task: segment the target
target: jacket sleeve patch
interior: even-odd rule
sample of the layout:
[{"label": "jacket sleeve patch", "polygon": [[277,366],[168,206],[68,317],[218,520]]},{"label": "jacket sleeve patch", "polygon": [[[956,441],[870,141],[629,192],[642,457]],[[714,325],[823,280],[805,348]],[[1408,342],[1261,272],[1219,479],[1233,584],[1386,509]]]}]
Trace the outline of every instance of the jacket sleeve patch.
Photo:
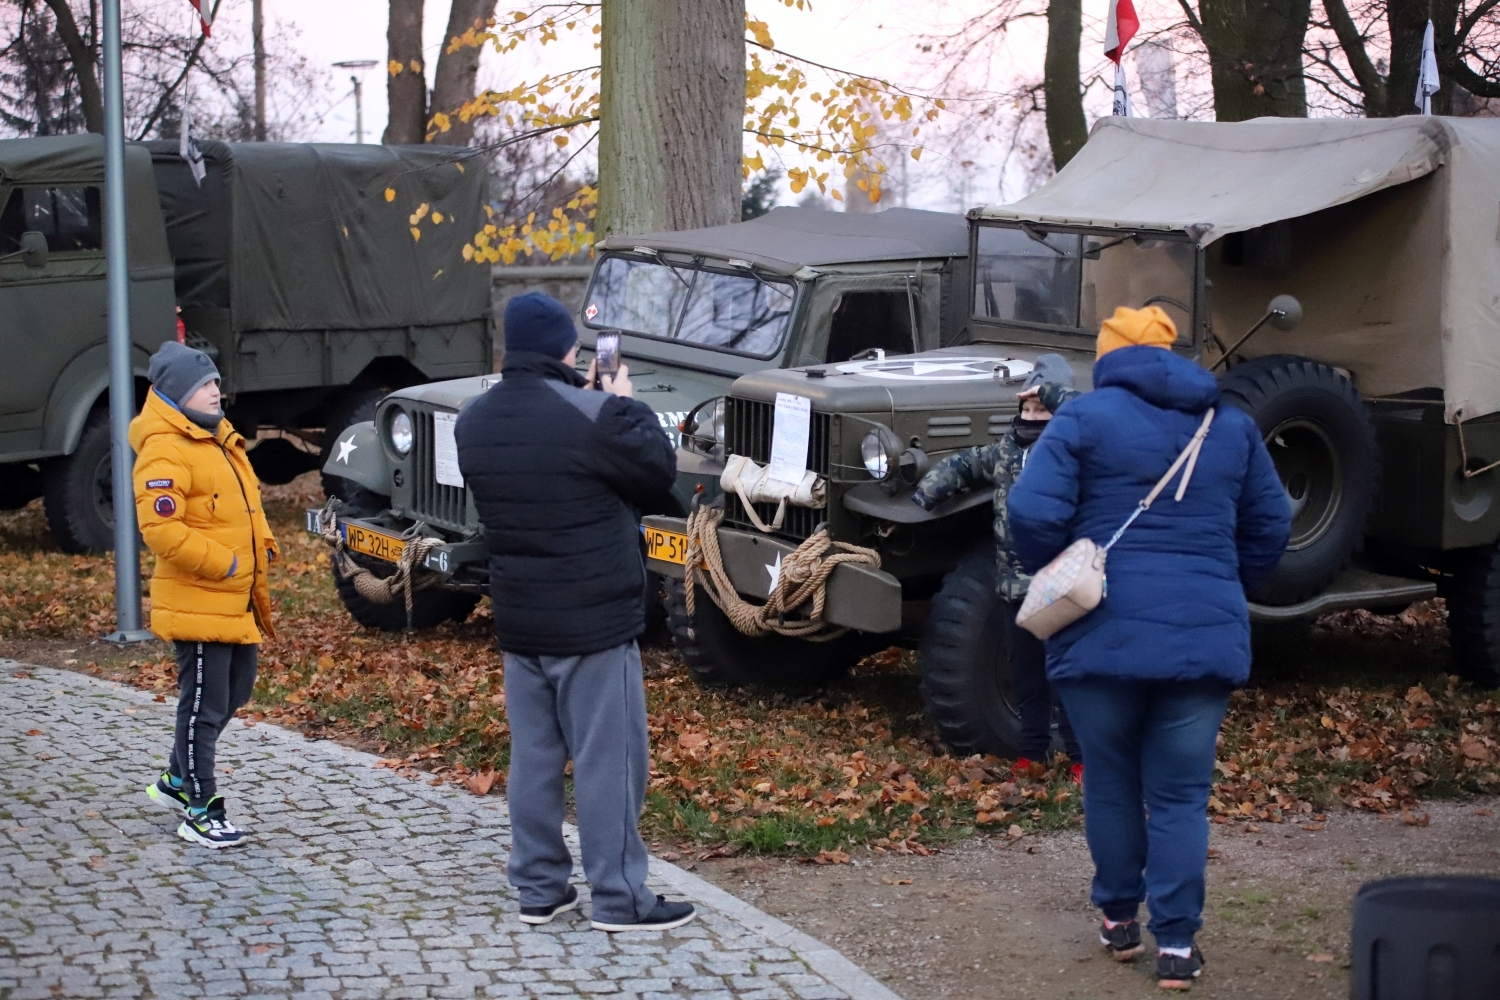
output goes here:
[{"label": "jacket sleeve patch", "polygon": [[146,488],[151,489],[170,489],[173,485],[173,479],[153,479],[146,482]]},{"label": "jacket sleeve patch", "polygon": [[163,495],[156,498],[153,505],[153,509],[157,515],[164,518],[170,517],[176,512],[176,502],[171,496]]}]

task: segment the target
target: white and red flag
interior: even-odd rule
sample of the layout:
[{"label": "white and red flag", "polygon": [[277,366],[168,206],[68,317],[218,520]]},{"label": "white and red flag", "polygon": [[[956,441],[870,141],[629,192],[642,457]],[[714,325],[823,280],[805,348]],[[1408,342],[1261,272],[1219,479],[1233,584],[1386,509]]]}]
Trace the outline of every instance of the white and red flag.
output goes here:
[{"label": "white and red flag", "polygon": [[203,34],[206,37],[211,37],[211,28],[210,23],[204,15],[202,8],[202,0],[188,0],[198,13]]},{"label": "white and red flag", "polygon": [[1105,54],[1115,65],[1114,97],[1112,115],[1129,116],[1133,115],[1121,59],[1125,49],[1139,28],[1141,23],[1131,0],[1109,0],[1107,28],[1104,45]]}]

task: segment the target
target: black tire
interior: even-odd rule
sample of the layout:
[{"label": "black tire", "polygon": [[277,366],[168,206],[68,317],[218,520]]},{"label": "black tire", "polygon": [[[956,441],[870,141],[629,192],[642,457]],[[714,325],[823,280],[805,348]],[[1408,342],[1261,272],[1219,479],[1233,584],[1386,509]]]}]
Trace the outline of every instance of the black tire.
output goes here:
[{"label": "black tire", "polygon": [[1316,596],[1332,582],[1359,545],[1379,487],[1379,453],[1372,421],[1353,384],[1331,367],[1292,355],[1273,355],[1242,363],[1219,379],[1223,401],[1251,415],[1265,439],[1293,508],[1291,539],[1278,567],[1251,599],[1269,605],[1292,605]]},{"label": "black tire", "polygon": [[43,476],[45,512],[53,539],[65,552],[79,554],[108,552],[114,548],[114,507],[113,503],[109,411],[102,407],[89,414],[77,446],[72,454],[51,460],[45,465]]},{"label": "black tire", "polygon": [[645,642],[662,642],[670,637],[667,625],[668,612],[666,605],[666,579],[655,572],[647,571],[645,591],[645,631],[642,637]]},{"label": "black tire", "polygon": [[[333,445],[348,427],[357,423],[372,421],[378,404],[391,390],[384,387],[367,387],[351,390],[331,411],[327,419],[323,437],[323,457],[325,462]],[[320,478],[325,495],[339,497],[350,508],[365,510],[382,510],[389,504],[380,502],[385,499],[351,480],[324,472]]]},{"label": "black tire", "polygon": [[298,475],[321,468],[325,456],[299,449],[287,437],[263,439],[246,453],[259,482],[270,485],[282,485],[292,482]]},{"label": "black tire", "polygon": [[1456,673],[1485,688],[1500,688],[1500,546],[1490,546],[1473,554],[1458,570],[1446,590],[1450,639]]},{"label": "black tire", "polygon": [[23,508],[33,500],[42,495],[44,490],[44,480],[40,471],[25,463],[17,463],[0,466],[0,510],[11,510]]},{"label": "black tire", "polygon": [[929,716],[947,746],[958,754],[982,753],[1013,757],[1021,737],[1021,719],[1016,709],[1010,652],[1014,621],[996,591],[997,569],[994,548],[982,547],[965,556],[946,577],[933,600],[919,654],[920,691]]},{"label": "black tire", "polygon": [[776,635],[754,638],[741,634],[700,587],[695,600],[696,615],[688,617],[685,592],[682,580],[666,579],[667,623],[675,646],[702,687],[753,686],[786,691],[801,691],[817,688],[844,675],[858,660],[890,644],[888,640],[853,632],[827,642],[813,642]]},{"label": "black tire", "polygon": [[[379,604],[362,597],[355,588],[352,579],[343,575],[335,565],[333,569],[334,582],[340,599],[353,618],[361,625],[390,632],[406,630],[407,619],[404,599],[399,598],[388,604]],[[413,600],[412,626],[414,630],[427,630],[450,620],[462,622],[471,614],[479,599],[477,594],[433,588],[417,592]],[[352,559],[382,579],[395,572],[395,564],[351,554]]]}]

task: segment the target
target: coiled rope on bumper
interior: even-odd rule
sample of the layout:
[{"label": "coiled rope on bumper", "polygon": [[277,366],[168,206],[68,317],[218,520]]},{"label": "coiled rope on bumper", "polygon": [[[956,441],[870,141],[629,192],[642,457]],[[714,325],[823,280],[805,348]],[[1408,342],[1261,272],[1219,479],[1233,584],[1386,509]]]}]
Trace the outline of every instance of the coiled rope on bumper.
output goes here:
[{"label": "coiled rope on bumper", "polygon": [[[723,565],[717,532],[725,512],[701,504],[688,515],[684,582],[687,611],[690,617],[695,613],[695,584],[699,584],[741,633],[755,638],[772,633],[814,641],[830,641],[849,631],[823,619],[828,578],[839,565],[846,563],[880,567],[880,557],[876,550],[832,540],[822,527],[782,560],[778,581],[764,605],[754,605],[740,598]],[[790,614],[811,602],[804,618],[789,618]]]},{"label": "coiled rope on bumper", "polygon": [[330,498],[320,517],[321,536],[333,550],[331,558],[337,572],[349,579],[358,594],[371,602],[384,605],[392,603],[398,594],[403,595],[408,628],[413,627],[413,594],[437,584],[442,576],[425,569],[422,564],[429,552],[444,543],[438,538],[419,536],[408,539],[393,574],[384,578],[378,577],[369,569],[355,562],[347,552],[344,538],[338,527],[337,512],[339,505],[337,498]]}]

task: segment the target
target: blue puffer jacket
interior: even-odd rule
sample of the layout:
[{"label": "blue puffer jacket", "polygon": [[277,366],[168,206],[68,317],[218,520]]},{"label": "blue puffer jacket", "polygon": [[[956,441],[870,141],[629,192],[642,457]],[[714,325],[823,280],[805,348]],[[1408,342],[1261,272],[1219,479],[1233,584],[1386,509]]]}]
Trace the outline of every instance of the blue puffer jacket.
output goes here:
[{"label": "blue puffer jacket", "polygon": [[[1176,680],[1219,678],[1238,686],[1249,678],[1250,650],[1246,589],[1254,589],[1277,565],[1289,537],[1290,506],[1253,419],[1238,409],[1219,406],[1182,502],[1174,502],[1176,478],[1112,549],[1107,562],[1108,595],[1099,608],[1048,640],[1048,676],[1055,681],[1089,678]],[[1192,362],[1159,347],[1133,346],[1109,352],[1094,365],[1094,389],[1063,406],[1037,443],[1007,502],[1015,546],[1025,569],[1033,573],[1081,536],[1104,545],[1189,442],[1207,408],[1219,404],[1216,378]]]}]

